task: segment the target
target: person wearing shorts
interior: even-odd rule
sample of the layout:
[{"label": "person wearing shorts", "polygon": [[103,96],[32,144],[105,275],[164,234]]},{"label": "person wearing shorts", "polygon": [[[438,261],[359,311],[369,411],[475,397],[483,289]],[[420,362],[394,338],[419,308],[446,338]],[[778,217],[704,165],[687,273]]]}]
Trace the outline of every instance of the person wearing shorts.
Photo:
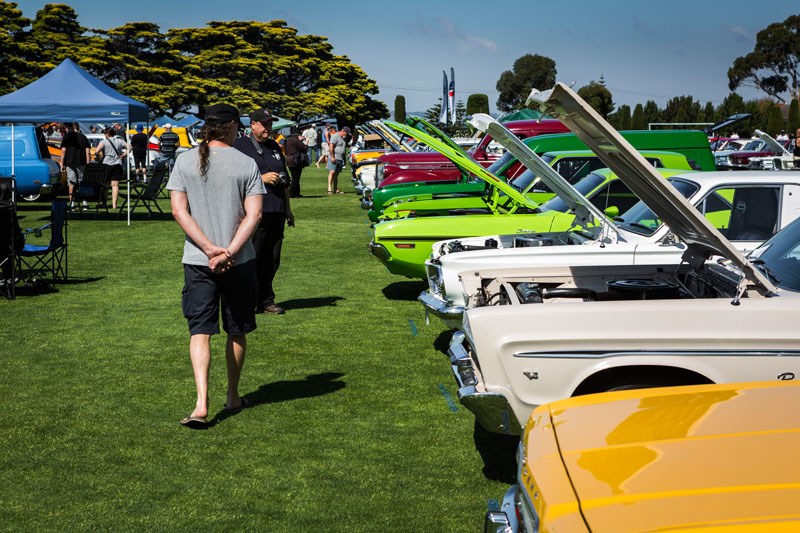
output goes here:
[{"label": "person wearing shorts", "polygon": [[88,139],[80,131],[76,124],[72,123],[65,124],[67,132],[62,140],[61,147],[62,152],[61,163],[61,170],[66,173],[68,186],[69,204],[70,209],[75,209],[74,197],[75,189],[83,178],[83,174],[85,166],[90,159],[90,147]]},{"label": "person wearing shorts", "polygon": [[112,127],[105,129],[105,138],[101,141],[96,150],[96,154],[102,154],[102,163],[108,167],[108,176],[111,183],[112,195],[112,208],[116,210],[118,206],[119,188],[119,182],[124,178],[123,165],[123,161],[127,161],[126,157],[129,147],[125,140],[117,136],[117,131]]},{"label": "person wearing shorts", "polygon": [[350,128],[345,126],[338,132],[332,131],[328,144],[329,156],[326,168],[329,172],[328,181],[328,194],[340,194],[343,192],[338,189],[338,176],[344,166],[344,160],[346,148],[345,140],[345,135],[350,133]]},{"label": "person wearing shorts", "polygon": [[250,239],[260,220],[264,188],[258,168],[253,160],[232,147],[240,126],[238,109],[228,104],[216,104],[207,108],[200,146],[177,156],[167,186],[170,191],[173,216],[186,235],[182,261],[184,268],[184,285],[182,293],[182,309],[189,326],[190,342],[189,350],[197,394],[195,407],[190,414],[180,421],[183,426],[198,429],[206,429],[209,411],[208,386],[211,352],[210,344],[211,336],[219,333],[219,316],[226,335],[227,389],[225,410],[230,413],[238,412],[248,406],[247,400],[240,396],[238,388],[246,351],[246,335],[256,328],[255,310],[256,294],[252,289],[256,284],[255,251]]}]

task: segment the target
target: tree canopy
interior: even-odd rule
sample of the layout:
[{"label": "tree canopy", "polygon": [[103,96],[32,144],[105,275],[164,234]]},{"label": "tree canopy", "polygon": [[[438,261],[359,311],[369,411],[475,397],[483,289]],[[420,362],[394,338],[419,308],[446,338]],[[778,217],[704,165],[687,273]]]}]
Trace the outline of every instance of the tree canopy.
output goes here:
[{"label": "tree canopy", "polygon": [[614,109],[613,99],[611,93],[603,83],[592,80],[588,85],[584,86],[577,90],[577,94],[582,98],[603,117],[607,118]]},{"label": "tree canopy", "polygon": [[244,111],[257,107],[266,107],[278,115],[293,119],[322,115],[335,116],[340,123],[354,124],[389,116],[387,105],[372,98],[379,91],[376,82],[346,56],[334,54],[326,37],[300,34],[281,20],[265,22],[249,21],[209,22],[205,27],[172,29],[163,34],[157,24],[146,22],[130,22],[116,28],[88,30],[80,25],[75,11],[65,4],[48,4],[38,11],[34,20],[24,18],[14,2],[1,2],[0,7],[0,95],[13,91],[36,79],[68,57],[115,89],[148,105],[154,114],[173,113],[221,102],[230,102]]},{"label": "tree canopy", "polygon": [[754,50],[745,56],[735,59],[732,67],[728,70],[729,88],[732,91],[742,85],[756,88],[784,103],[782,94],[790,90],[793,98],[800,98],[800,15],[792,15],[782,22],[772,24],[758,33]]},{"label": "tree canopy", "polygon": [[496,87],[500,94],[496,103],[498,109],[502,111],[511,111],[521,109],[533,88],[545,89],[554,86],[556,79],[556,65],[553,59],[536,54],[527,54],[515,60],[512,70],[504,71],[497,82]]}]

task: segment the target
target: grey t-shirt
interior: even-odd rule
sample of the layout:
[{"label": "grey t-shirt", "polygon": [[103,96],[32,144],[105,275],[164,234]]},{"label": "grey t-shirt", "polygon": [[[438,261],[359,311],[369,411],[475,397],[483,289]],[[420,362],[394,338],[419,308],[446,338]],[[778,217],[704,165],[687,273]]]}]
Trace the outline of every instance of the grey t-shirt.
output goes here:
[{"label": "grey t-shirt", "polygon": [[100,147],[102,147],[103,155],[103,159],[102,163],[108,165],[122,165],[121,157],[126,149],[126,142],[122,139],[115,137],[110,138],[106,137],[100,143]]},{"label": "grey t-shirt", "polygon": [[340,161],[344,159],[344,154],[346,149],[346,145],[344,139],[337,133],[332,134],[329,140],[329,145],[333,147],[334,155],[335,160]]},{"label": "grey t-shirt", "polygon": [[[223,148],[211,147],[209,157],[209,167],[206,176],[201,176],[199,169],[199,149],[193,149],[178,156],[174,165],[166,189],[183,192],[187,194],[190,213],[211,242],[222,247],[228,247],[245,215],[244,199],[249,196],[265,194],[265,190],[256,163],[249,157],[232,147]],[[208,256],[187,236],[182,261],[185,264],[208,266]],[[255,252],[252,244],[249,240],[236,256],[236,264],[242,264],[255,258]]]}]

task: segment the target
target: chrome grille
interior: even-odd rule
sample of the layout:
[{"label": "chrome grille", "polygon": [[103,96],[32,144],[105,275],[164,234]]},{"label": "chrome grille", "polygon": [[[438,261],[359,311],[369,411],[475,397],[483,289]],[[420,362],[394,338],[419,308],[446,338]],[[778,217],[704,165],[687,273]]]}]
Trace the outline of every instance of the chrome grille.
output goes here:
[{"label": "chrome grille", "polygon": [[428,283],[430,292],[433,294],[441,297],[443,293],[443,287],[441,275],[440,266],[426,261],[425,268],[426,272],[426,276]]}]

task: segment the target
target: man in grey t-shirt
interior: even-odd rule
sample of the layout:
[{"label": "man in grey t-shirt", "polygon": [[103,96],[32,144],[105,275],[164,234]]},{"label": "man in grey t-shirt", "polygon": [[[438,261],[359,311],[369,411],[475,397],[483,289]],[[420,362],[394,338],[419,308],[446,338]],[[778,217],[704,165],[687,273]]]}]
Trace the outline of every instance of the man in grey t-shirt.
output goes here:
[{"label": "man in grey t-shirt", "polygon": [[329,154],[328,161],[326,167],[329,171],[328,182],[328,194],[336,193],[340,194],[343,192],[338,189],[338,177],[344,165],[344,158],[346,149],[346,145],[345,141],[346,135],[350,133],[349,127],[345,126],[339,131],[331,134],[328,144]]},{"label": "man in grey t-shirt", "polygon": [[260,219],[264,189],[259,171],[254,161],[232,147],[240,122],[237,108],[226,104],[217,104],[207,108],[200,147],[180,155],[176,160],[167,187],[171,192],[171,204],[174,217],[186,235],[183,258],[185,284],[182,293],[182,308],[189,325],[190,339],[190,357],[196,384],[197,398],[194,410],[179,422],[184,426],[197,429],[207,428],[208,404],[208,376],[211,360],[210,337],[219,332],[219,316],[221,310],[223,327],[227,334],[226,353],[228,376],[226,410],[232,414],[247,407],[247,400],[239,395],[238,386],[246,349],[246,334],[255,329],[255,295],[252,287],[256,285],[255,254],[251,241],[252,234]]}]

